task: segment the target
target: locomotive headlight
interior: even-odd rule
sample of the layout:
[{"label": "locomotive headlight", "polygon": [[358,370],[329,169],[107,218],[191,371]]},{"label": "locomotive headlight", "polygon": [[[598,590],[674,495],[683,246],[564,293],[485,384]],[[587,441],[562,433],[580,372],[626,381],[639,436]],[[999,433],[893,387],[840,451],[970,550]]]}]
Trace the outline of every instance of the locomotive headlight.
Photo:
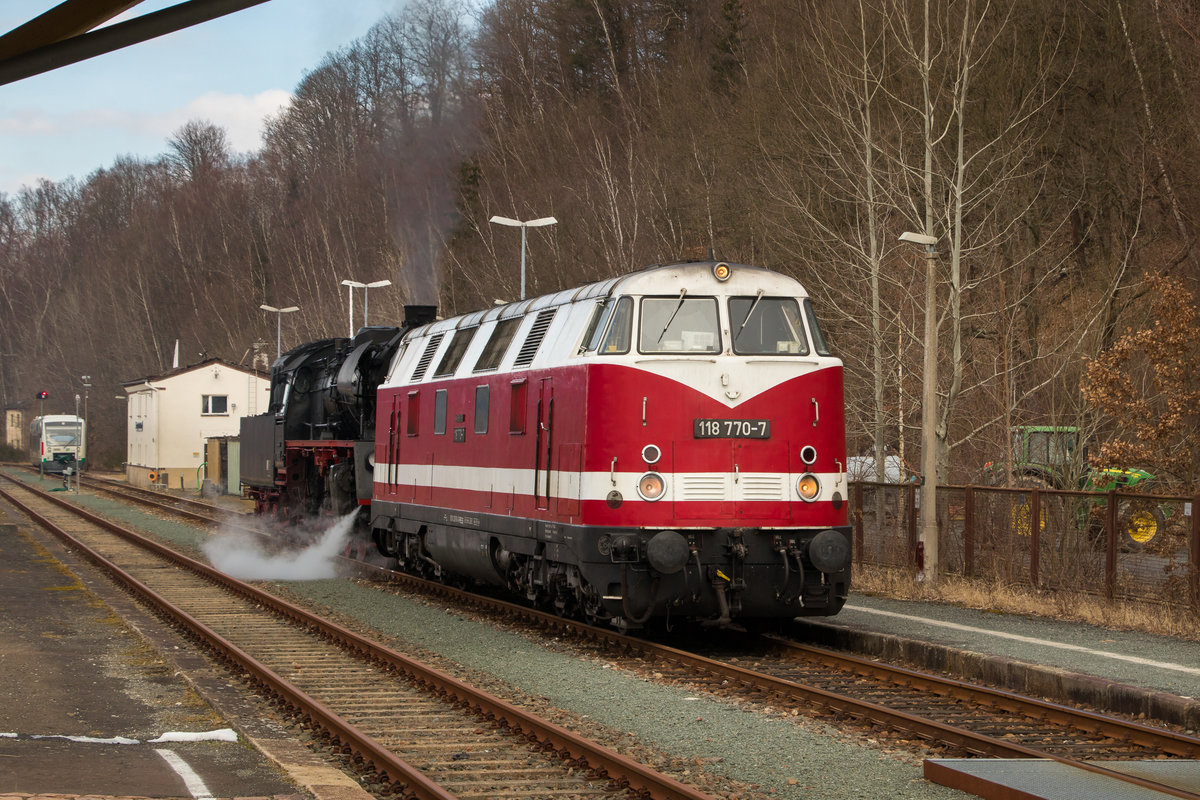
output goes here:
[{"label": "locomotive headlight", "polygon": [[648,466],[657,463],[660,459],[662,454],[660,449],[657,445],[649,444],[644,447],[641,452],[642,457]]},{"label": "locomotive headlight", "polygon": [[659,500],[665,494],[665,481],[662,475],[655,472],[647,472],[639,479],[637,489],[639,496],[643,499],[650,502]]},{"label": "locomotive headlight", "polygon": [[731,269],[729,265],[723,262],[716,264],[713,268],[713,276],[719,281],[723,282],[728,280],[731,275]]},{"label": "locomotive headlight", "polygon": [[808,473],[799,478],[796,486],[798,495],[806,502],[814,502],[820,493],[820,483],[818,479],[815,475]]}]

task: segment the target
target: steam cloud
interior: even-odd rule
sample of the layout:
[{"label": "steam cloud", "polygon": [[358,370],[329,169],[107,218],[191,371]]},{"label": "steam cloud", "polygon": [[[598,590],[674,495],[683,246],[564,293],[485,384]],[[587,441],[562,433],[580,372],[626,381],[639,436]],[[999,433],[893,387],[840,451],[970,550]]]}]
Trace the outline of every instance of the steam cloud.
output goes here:
[{"label": "steam cloud", "polygon": [[231,577],[243,580],[315,580],[337,577],[335,558],[343,549],[349,539],[357,512],[351,512],[322,533],[315,541],[298,549],[274,553],[267,553],[260,542],[242,534],[227,533],[210,540],[204,544],[203,551],[213,566]]}]

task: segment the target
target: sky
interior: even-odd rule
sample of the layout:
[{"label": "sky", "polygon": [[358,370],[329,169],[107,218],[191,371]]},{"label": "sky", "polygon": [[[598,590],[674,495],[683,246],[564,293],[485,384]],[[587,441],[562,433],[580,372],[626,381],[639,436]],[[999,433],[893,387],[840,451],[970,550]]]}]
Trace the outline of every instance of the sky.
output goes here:
[{"label": "sky", "polygon": [[[258,150],[264,119],[285,105],[304,74],[317,66],[325,54],[359,39],[381,16],[401,9],[404,0],[270,0],[263,4],[196,26],[0,87],[0,193],[14,194],[24,185],[32,186],[42,178],[58,182],[72,176],[80,179],[126,155],[151,160],[167,151],[167,139],[190,119],[204,120],[223,127],[235,152]],[[0,5],[0,33],[5,33],[55,6],[59,0],[4,0]],[[118,22],[177,4],[180,0],[146,0],[113,21]]]}]

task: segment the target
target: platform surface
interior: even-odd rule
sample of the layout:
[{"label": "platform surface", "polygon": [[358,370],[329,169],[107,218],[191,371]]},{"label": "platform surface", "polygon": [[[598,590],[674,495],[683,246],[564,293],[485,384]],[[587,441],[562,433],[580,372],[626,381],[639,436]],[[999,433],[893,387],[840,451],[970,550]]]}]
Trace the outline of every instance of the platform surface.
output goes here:
[{"label": "platform surface", "polygon": [[[987,798],[1004,798],[1011,800],[1160,800],[1171,795],[1049,760],[971,758],[967,759],[930,759],[925,762],[925,774],[930,780]],[[1200,760],[1155,760],[1128,762],[1091,762],[1103,767],[1200,795]]]}]

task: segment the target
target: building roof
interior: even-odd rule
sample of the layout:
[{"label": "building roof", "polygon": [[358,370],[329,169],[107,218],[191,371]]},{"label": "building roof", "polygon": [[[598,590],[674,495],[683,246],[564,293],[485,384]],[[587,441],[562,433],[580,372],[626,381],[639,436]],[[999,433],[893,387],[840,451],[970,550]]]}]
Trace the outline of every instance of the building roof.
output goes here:
[{"label": "building roof", "polygon": [[126,389],[153,381],[159,381],[171,378],[190,372],[216,365],[268,380],[270,376],[269,372],[252,367],[233,363],[220,358],[209,358],[197,363],[171,369],[156,375],[149,375],[134,380],[122,382],[121,386]]}]

